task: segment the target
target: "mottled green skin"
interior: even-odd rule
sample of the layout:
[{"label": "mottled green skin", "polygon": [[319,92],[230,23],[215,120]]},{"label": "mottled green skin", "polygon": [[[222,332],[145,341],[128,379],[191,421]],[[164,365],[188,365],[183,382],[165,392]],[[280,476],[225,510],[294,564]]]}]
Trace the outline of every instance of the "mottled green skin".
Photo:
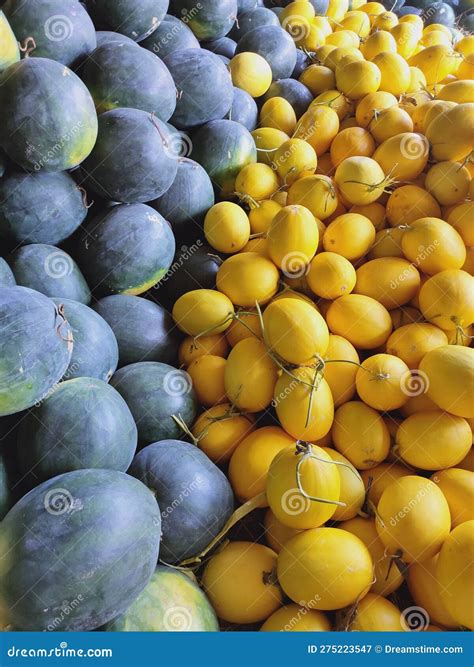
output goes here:
[{"label": "mottled green skin", "polygon": [[43,398],[48,391],[61,379],[69,364],[72,351],[72,338],[69,326],[60,316],[54,303],[49,299],[38,292],[22,287],[8,287],[0,289],[0,416],[17,413],[32,406]]},{"label": "mottled green skin", "polygon": [[237,87],[234,87],[234,96],[232,106],[227,116],[228,119],[236,122],[244,126],[247,130],[251,131],[255,130],[258,124],[258,116],[259,114],[257,105],[254,99],[245,91]]},{"label": "mottled green skin", "polygon": [[118,342],[120,366],[124,366],[142,361],[153,361],[171,364],[177,363],[178,357],[178,348],[181,339],[171,316],[165,309],[149,300],[141,297],[128,295],[113,295],[102,298],[94,305],[94,309],[110,326]]},{"label": "mottled green skin", "polygon": [[152,34],[140,43],[140,46],[154,53],[161,58],[164,58],[172,52],[192,48],[200,49],[199,42],[194,34],[186,24],[178,20],[170,21],[165,19]]},{"label": "mottled green skin", "polygon": [[124,0],[86,0],[86,4],[96,23],[107,29],[120,32],[137,42],[141,41],[156,30],[168,10],[169,0]]},{"label": "mottled green skin", "polygon": [[16,282],[13,273],[10,268],[6,260],[0,257],[0,287],[12,287],[16,285]]},{"label": "mottled green skin", "polygon": [[278,26],[267,25],[256,28],[246,33],[239,41],[236,52],[238,54],[244,52],[254,52],[266,59],[272,70],[273,80],[290,77],[296,64],[296,47],[292,38],[285,30]]},{"label": "mottled green skin", "polygon": [[12,64],[20,60],[20,53],[17,40],[13,32],[10,24],[2,10],[0,10],[0,71],[1,71]]},{"label": "mottled green skin", "polygon": [[97,117],[92,97],[83,83],[71,70],[57,62],[43,58],[28,58],[10,66],[0,74],[0,144],[11,159],[27,170],[57,172],[71,169],[81,163],[91,152],[97,137]]},{"label": "mottled green skin", "polygon": [[176,51],[167,56],[164,60],[174,79],[178,93],[178,98],[175,112],[171,119],[171,123],[175,126],[182,129],[196,127],[213,120],[222,119],[228,112],[233,102],[233,87],[229,72],[225,65],[218,56],[204,49],[188,49],[181,51]]},{"label": "mottled green skin", "polygon": [[186,631],[195,632],[200,631],[205,632],[220,631],[216,615],[206,595],[190,577],[176,569],[164,566],[158,566],[149,583],[135,601],[124,614],[105,626],[104,631],[127,632],[173,632]]},{"label": "mottled green skin", "polygon": [[203,43],[202,47],[218,55],[224,56],[230,59],[234,56],[237,45],[235,41],[229,37],[222,37],[215,40]]},{"label": "mottled green skin", "polygon": [[106,321],[91,308],[81,303],[67,299],[52,299],[55,303],[63,306],[63,311],[72,331],[74,339],[73,351],[69,365],[65,373],[64,379],[70,379],[82,377],[95,378],[108,382],[118,366],[118,345],[114,333]]},{"label": "mottled green skin", "polygon": [[69,471],[90,468],[110,469],[125,472],[131,463],[137,447],[137,429],[131,413],[124,400],[114,388],[97,378],[80,377],[61,382],[43,402],[28,413],[21,423],[18,434],[17,456],[19,469],[25,473],[32,471],[41,481]]},{"label": "mottled green skin", "polygon": [[278,80],[274,81],[267,92],[263,97],[263,102],[274,97],[281,97],[287,100],[293,108],[298,119],[303,114],[314,99],[310,90],[302,83],[292,78]]},{"label": "mottled green skin", "polygon": [[155,362],[142,362],[129,365],[118,370],[111,379],[111,385],[116,388],[126,401],[133,415],[137,425],[140,444],[145,445],[168,438],[177,438],[182,434],[182,430],[174,420],[173,415],[179,416],[190,428],[197,414],[197,404],[194,392],[189,378],[184,372],[166,364]]},{"label": "mottled green skin", "polygon": [[176,90],[172,77],[164,63],[153,53],[132,43],[110,43],[96,49],[83,67],[82,78],[93,98],[98,114],[120,107],[129,107],[153,113],[161,120],[166,121],[172,116],[176,106]]},{"label": "mottled green skin", "polygon": [[258,27],[269,25],[280,25],[278,18],[274,12],[265,7],[257,7],[239,14],[238,19],[238,23],[235,24],[231,32],[230,36],[238,42],[245,34]]},{"label": "mottled green skin", "polygon": [[[161,525],[159,507],[152,493],[141,483],[124,473],[108,470],[79,470],[58,476],[37,486],[13,507],[0,525],[0,565],[2,573],[1,590],[3,604],[10,612],[10,622],[17,630],[61,630],[82,631],[93,630],[124,612],[147,585],[155,569],[158,557]],[[63,611],[67,606],[69,613]]]},{"label": "mottled green skin", "polygon": [[178,440],[167,439],[149,445],[140,451],[135,457],[129,472],[139,479],[154,492],[162,513],[162,539],[160,548],[161,558],[166,563],[174,564],[201,553],[223,528],[233,511],[234,501],[232,489],[227,478],[221,470],[195,445]]},{"label": "mottled green skin", "polygon": [[69,299],[85,304],[89,303],[91,299],[90,290],[82,273],[74,260],[65,252],[54,246],[45,244],[31,244],[19,248],[12,253],[9,263],[15,277],[17,284],[36,290],[49,297],[53,297]]},{"label": "mottled green skin", "polygon": [[165,139],[169,134],[163,122],[143,110],[128,108],[119,108],[102,113],[99,118],[99,130],[97,142],[91,154],[83,164],[81,168],[85,178],[86,186],[104,198],[114,202],[133,203],[152,201],[166,192],[172,183],[177,172],[177,160]]},{"label": "mottled green skin", "polygon": [[115,293],[137,295],[148,290],[159,281],[171,265],[175,250],[174,236],[168,223],[152,208],[144,204],[132,204],[113,207],[100,217],[92,220],[86,227],[78,251],[78,261],[86,276],[91,287],[100,294]]},{"label": "mottled green skin", "polygon": [[212,121],[203,126],[194,136],[192,157],[203,166],[216,186],[225,193],[232,193],[235,189],[235,179],[243,167],[257,161],[257,153],[254,140],[250,133],[244,126],[237,122],[225,119]]},{"label": "mottled green skin", "polygon": [[196,10],[196,0],[173,0],[172,4],[171,13],[179,17],[186,16],[188,20],[188,25],[194,33],[199,41],[209,41],[225,36],[231,29],[237,16],[238,8],[237,0],[200,0],[198,10]]},{"label": "mottled green skin", "polygon": [[115,43],[124,43],[133,44],[137,45],[135,41],[124,35],[120,33],[112,31],[102,31],[96,31],[97,44],[97,48],[98,48],[106,44]]},{"label": "mottled green skin", "polygon": [[96,37],[94,25],[89,15],[83,6],[75,0],[15,0],[7,0],[3,9],[19,42],[23,43],[28,37],[32,37],[35,41],[36,46],[28,56],[50,58],[70,67],[75,66],[88,56],[96,47]]},{"label": "mottled green skin", "polygon": [[18,171],[10,173],[0,180],[0,237],[19,243],[42,243],[57,245],[73,234],[87,216],[87,210],[82,193],[71,176],[67,172],[53,173],[41,171],[30,174]]}]

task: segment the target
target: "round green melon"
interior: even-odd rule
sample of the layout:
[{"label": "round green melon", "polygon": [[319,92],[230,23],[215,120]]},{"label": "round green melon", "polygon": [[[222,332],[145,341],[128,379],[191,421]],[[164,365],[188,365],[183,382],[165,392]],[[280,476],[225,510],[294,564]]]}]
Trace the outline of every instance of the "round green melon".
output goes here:
[{"label": "round green melon", "polygon": [[255,7],[250,10],[240,13],[238,17],[238,23],[235,24],[231,32],[230,36],[238,42],[246,33],[258,27],[269,25],[280,25],[277,15],[270,9],[263,7]]},{"label": "round green melon", "polygon": [[21,424],[18,433],[17,456],[19,468],[24,473],[33,472],[41,481],[69,471],[90,468],[110,469],[126,472],[133,458],[137,445],[137,429],[131,413],[125,401],[115,389],[100,379],[86,377],[62,381],[47,398],[27,413]]},{"label": "round green melon", "polygon": [[238,42],[236,53],[251,52],[259,54],[267,61],[271,68],[274,80],[290,77],[296,64],[296,47],[294,42],[290,35],[278,25],[265,25],[253,29],[246,33]]},{"label": "round green melon", "polygon": [[188,631],[193,632],[202,631],[207,632],[218,631],[219,627],[215,612],[205,594],[197,584],[189,576],[178,570],[167,566],[158,566],[149,583],[135,601],[125,613],[104,627],[104,631],[129,632],[173,632]]},{"label": "round green melon", "polygon": [[36,46],[28,56],[50,58],[70,67],[73,67],[89,56],[96,47],[96,35],[93,23],[85,8],[76,0],[11,0],[7,0],[3,8],[19,43],[26,43],[27,38],[32,38]]},{"label": "round green melon", "polygon": [[6,287],[0,289],[0,416],[17,413],[30,407],[43,398],[47,393],[63,376],[69,364],[73,347],[72,336],[69,326],[52,301],[42,294],[24,287]]},{"label": "round green melon", "polygon": [[181,51],[175,51],[168,55],[164,60],[174,80],[178,93],[176,109],[171,119],[172,124],[181,129],[197,127],[212,120],[221,119],[227,114],[232,104],[233,96],[233,89],[232,82],[228,69],[218,56],[204,49],[189,48]]},{"label": "round green melon", "polygon": [[242,125],[251,132],[257,128],[259,114],[257,105],[254,99],[245,91],[237,87],[234,87],[234,96],[232,106],[227,116],[228,119],[236,122]]},{"label": "round green melon", "polygon": [[287,100],[293,108],[297,117],[298,118],[304,114],[313,100],[313,96],[310,90],[302,83],[292,78],[288,78],[275,81],[271,84],[269,89],[262,99],[266,101],[271,98],[276,97],[281,97]]},{"label": "round green melon", "polygon": [[119,354],[117,341],[111,328],[108,324],[96,311],[81,303],[68,299],[53,299],[57,306],[62,306],[63,312],[70,326],[74,340],[73,351],[70,362],[63,379],[70,379],[83,377],[94,378],[108,382],[118,366],[118,358]]},{"label": "round green melon", "polygon": [[136,42],[128,37],[120,33],[112,31],[103,30],[103,31],[96,31],[97,44],[97,48],[98,48],[106,44],[115,43],[121,43],[136,44]]},{"label": "round green melon", "polygon": [[90,221],[86,227],[80,243],[78,254],[78,261],[89,283],[99,294],[114,293],[137,295],[146,291],[155,285],[167,271],[173,260],[175,249],[174,237],[170,226],[158,212],[145,204],[116,205],[101,216]]},{"label": "round green melon", "polygon": [[20,53],[17,40],[14,34],[10,24],[2,10],[0,10],[0,72],[7,67],[20,60]]},{"label": "round green melon", "polygon": [[243,167],[257,161],[257,153],[254,140],[249,131],[240,123],[230,120],[223,119],[209,122],[205,125],[194,135],[192,158],[202,165],[213,181],[221,190],[225,194],[229,194],[235,191],[235,179]]},{"label": "round green melon", "polygon": [[122,33],[137,42],[141,41],[156,30],[168,10],[169,0],[86,0],[86,4],[94,19],[96,24],[107,29]]},{"label": "round green melon", "polygon": [[83,275],[76,263],[69,254],[54,246],[46,244],[30,244],[19,248],[12,253],[10,260],[10,266],[13,272],[17,284],[26,287],[36,290],[50,297],[70,299],[81,303],[88,304],[91,298],[90,290]]},{"label": "round green melon", "polygon": [[97,137],[97,117],[92,97],[83,83],[71,70],[57,62],[43,58],[28,58],[10,66],[0,74],[0,144],[11,159],[27,170],[59,172],[71,169],[81,163],[91,152]]},{"label": "round green melon", "polygon": [[98,138],[93,151],[81,167],[85,180],[86,186],[107,200],[126,203],[149,202],[164,194],[172,184],[177,171],[177,160],[168,143],[169,133],[166,125],[156,117],[142,110],[129,108],[118,108],[100,114]]},{"label": "round green melon", "polygon": [[161,529],[160,510],[152,493],[139,481],[121,472],[110,470],[91,469],[69,472],[44,482],[25,495],[8,513],[0,525],[0,567],[2,574],[0,594],[11,625],[19,630],[36,631],[86,631],[96,629],[124,612],[148,584],[157,564]]},{"label": "round green melon", "polygon": [[93,98],[98,114],[120,107],[129,107],[155,114],[160,120],[167,121],[172,115],[176,106],[176,90],[172,77],[164,63],[155,54],[132,43],[109,43],[97,48],[85,64],[82,73],[82,78]]},{"label": "round green melon", "polygon": [[186,24],[179,20],[167,20],[175,18],[167,16],[152,34],[140,43],[140,46],[154,53],[161,58],[164,58],[172,52],[192,48],[200,49],[200,45],[194,34]]},{"label": "round green melon", "polygon": [[12,287],[16,285],[15,278],[11,269],[5,259],[0,257],[0,287]]},{"label": "round green melon", "polygon": [[16,243],[42,243],[57,245],[73,234],[86,217],[87,213],[83,195],[72,178],[67,172],[53,173],[42,171],[30,173],[16,171],[8,173],[0,182],[0,237]]},{"label": "round green melon", "polygon": [[237,0],[199,0],[198,6],[195,0],[174,0],[171,4],[171,13],[181,18],[191,29],[199,41],[209,41],[225,36],[231,29],[237,17],[238,9],[238,5]]},{"label": "round green melon", "polygon": [[179,438],[182,434],[182,430],[172,416],[179,416],[189,428],[192,425],[197,414],[197,404],[190,377],[186,372],[177,369],[164,363],[147,361],[128,365],[118,370],[111,379],[111,383],[124,398],[134,417],[138,428],[138,435],[141,446],[168,438]]}]

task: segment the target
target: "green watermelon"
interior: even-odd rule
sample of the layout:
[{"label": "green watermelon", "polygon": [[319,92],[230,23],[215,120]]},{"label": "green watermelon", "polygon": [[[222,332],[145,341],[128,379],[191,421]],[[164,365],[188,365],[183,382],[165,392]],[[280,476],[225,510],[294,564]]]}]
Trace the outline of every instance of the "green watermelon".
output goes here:
[{"label": "green watermelon", "polygon": [[10,510],[0,525],[0,568],[2,575],[0,590],[3,604],[9,614],[9,622],[18,630],[83,631],[92,630],[117,617],[129,607],[149,582],[157,564],[161,526],[159,507],[152,493],[136,479],[118,471],[93,469],[68,472],[42,483],[27,494]]},{"label": "green watermelon", "polygon": [[313,96],[310,90],[302,83],[292,78],[287,78],[273,82],[267,92],[263,97],[263,102],[274,97],[282,97],[288,101],[292,106],[298,119],[303,115],[313,100]]},{"label": "green watermelon", "polygon": [[84,84],[71,70],[57,62],[43,58],[28,58],[10,66],[0,74],[0,143],[9,157],[27,170],[55,172],[69,170],[81,163],[91,151],[97,138],[97,118],[93,100]]},{"label": "green watermelon", "polygon": [[24,287],[8,287],[0,289],[0,416],[12,414],[27,409],[43,398],[46,394],[63,376],[69,364],[73,347],[72,336],[69,326],[54,303],[43,294]]},{"label": "green watermelon", "polygon": [[82,273],[73,258],[62,250],[54,246],[46,244],[31,244],[19,248],[12,253],[9,262],[18,285],[31,288],[48,296],[69,299],[82,303],[89,304],[91,297],[90,290]]},{"label": "green watermelon", "polygon": [[189,576],[174,568],[165,566],[158,566],[149,583],[131,606],[123,614],[102,628],[106,631],[125,632],[143,632],[218,631],[219,627],[216,615],[206,595],[196,583]]},{"label": "green watermelon", "polygon": [[235,179],[243,167],[257,161],[257,153],[254,140],[250,133],[244,126],[237,122],[223,119],[211,121],[198,130],[193,139],[193,145],[192,158],[202,165],[213,181],[225,195],[235,191]]},{"label": "green watermelon", "polygon": [[63,379],[70,379],[83,377],[94,378],[108,382],[118,366],[118,345],[114,333],[106,321],[91,308],[81,303],[68,299],[53,299],[57,306],[61,306],[71,329],[74,340],[73,351],[70,362]]},{"label": "green watermelon", "polygon": [[174,0],[171,4],[171,13],[181,18],[191,29],[199,41],[209,41],[225,36],[231,29],[237,17],[238,7],[237,0],[199,0],[198,7],[195,0]]},{"label": "green watermelon", "polygon": [[82,73],[82,78],[93,98],[98,114],[120,107],[131,107],[155,114],[160,120],[167,121],[172,115],[176,106],[176,90],[172,77],[164,63],[153,53],[132,43],[109,43],[97,48],[85,64]]},{"label": "green watermelon", "polygon": [[136,42],[130,38],[120,33],[112,31],[107,31],[96,31],[97,44],[97,48],[98,48],[106,44],[115,43],[119,43],[136,44]]},{"label": "green watermelon", "polygon": [[16,243],[42,243],[57,245],[74,233],[84,220],[87,214],[87,210],[82,193],[71,176],[67,172],[53,173],[42,171],[30,174],[23,172],[13,171],[0,180],[0,237]]},{"label": "green watermelon", "polygon": [[236,122],[244,126],[247,130],[251,131],[255,130],[258,124],[258,116],[259,114],[257,105],[254,99],[245,91],[237,87],[234,87],[234,96],[232,106],[227,116],[228,119]]},{"label": "green watermelon", "polygon": [[200,45],[193,33],[185,23],[172,17],[167,16],[152,34],[140,43],[140,46],[154,53],[162,59],[174,51],[178,51],[191,48],[199,49]]},{"label": "green watermelon", "polygon": [[163,122],[151,114],[139,109],[119,108],[102,113],[99,118],[99,130],[97,142],[91,154],[81,166],[85,179],[86,186],[104,198],[115,202],[132,203],[152,201],[166,192],[174,180],[177,170],[176,155],[173,154],[168,145],[169,132]]},{"label": "green watermelon", "polygon": [[122,33],[137,42],[141,41],[156,30],[166,13],[170,0],[86,0],[86,4],[96,23],[107,29]]},{"label": "green watermelon", "polygon": [[19,42],[24,44],[28,37],[34,39],[35,47],[29,55],[36,57],[50,58],[68,66],[73,67],[86,58],[96,47],[96,35],[93,23],[85,8],[76,0],[14,0],[7,0],[3,9]]},{"label": "green watermelon", "polygon": [[20,60],[20,53],[17,41],[10,24],[2,10],[0,10],[0,72],[10,65]]},{"label": "green watermelon", "polygon": [[238,42],[246,33],[258,27],[269,25],[279,26],[280,24],[278,18],[274,12],[265,7],[254,7],[253,9],[240,13],[239,12],[238,21],[233,28],[230,36]]},{"label": "green watermelon", "polygon": [[146,291],[155,285],[167,271],[172,262],[175,250],[174,236],[169,225],[158,212],[144,204],[116,205],[88,223],[81,239],[78,254],[78,261],[90,284],[99,294],[114,293],[137,295]]},{"label": "green watermelon", "polygon": [[228,69],[218,56],[204,49],[189,48],[184,50],[171,52],[164,60],[174,80],[178,93],[176,109],[171,119],[171,123],[181,129],[196,127],[213,120],[223,118],[228,112],[232,104],[233,96],[233,89],[232,82]]},{"label": "green watermelon", "polygon": [[17,453],[19,469],[24,473],[33,472],[41,481],[69,471],[87,468],[96,468],[126,471],[132,461],[137,445],[137,429],[131,413],[124,400],[114,388],[99,379],[86,377],[62,381],[47,398],[29,412],[21,423],[18,434]]},{"label": "green watermelon", "polygon": [[13,273],[10,268],[6,260],[0,257],[0,287],[11,287],[16,285],[16,282]]},{"label": "green watermelon", "polygon": [[236,53],[251,52],[259,54],[268,62],[272,70],[274,80],[290,77],[296,64],[296,47],[294,42],[290,35],[278,25],[265,25],[255,28],[248,32],[239,40]]},{"label": "green watermelon", "polygon": [[234,56],[237,45],[235,41],[228,37],[220,37],[220,38],[207,42],[203,43],[202,47],[218,55],[224,56],[230,59]]},{"label": "green watermelon", "polygon": [[182,430],[172,416],[180,416],[186,425],[191,426],[197,414],[197,404],[190,377],[183,371],[163,363],[146,361],[132,364],[118,370],[111,379],[111,385],[116,388],[126,401],[133,415],[138,428],[139,443],[143,446],[167,438],[177,438],[182,434]]}]

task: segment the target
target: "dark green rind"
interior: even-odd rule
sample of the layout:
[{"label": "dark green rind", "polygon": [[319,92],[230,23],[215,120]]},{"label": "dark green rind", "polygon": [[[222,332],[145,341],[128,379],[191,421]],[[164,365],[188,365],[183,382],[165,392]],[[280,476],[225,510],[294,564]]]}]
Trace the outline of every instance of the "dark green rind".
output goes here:
[{"label": "dark green rind", "polygon": [[260,3],[256,0],[237,0],[238,2],[238,13],[240,14],[255,9]]},{"label": "dark green rind", "polygon": [[172,416],[180,416],[187,425],[191,426],[197,414],[197,405],[191,381],[188,375],[184,372],[166,364],[155,362],[142,362],[129,365],[117,371],[111,379],[111,385],[115,387],[127,402],[137,424],[139,441],[142,446],[167,438],[178,438],[182,433],[181,429],[175,421]]},{"label": "dark green rind", "polygon": [[230,59],[234,56],[237,45],[235,41],[228,37],[222,37],[208,42],[204,42],[202,45],[203,48],[212,52],[218,55],[224,56]]},{"label": "dark green rind", "polygon": [[164,63],[154,54],[133,44],[123,43],[109,43],[96,49],[85,64],[82,73],[82,78],[93,98],[98,114],[120,107],[134,108],[153,113],[161,120],[166,121],[172,116],[176,106],[176,90],[172,77]]},{"label": "dark green rind", "polygon": [[194,445],[178,440],[169,439],[153,443],[137,453],[129,472],[139,479],[154,492],[162,514],[162,540],[160,550],[160,558],[165,562],[174,564],[200,553],[222,529],[232,513],[234,502],[232,489],[224,473],[200,450]]},{"label": "dark green rind", "polygon": [[96,24],[106,29],[122,33],[137,42],[141,41],[156,30],[168,10],[169,0],[86,0],[86,4]]},{"label": "dark green rind", "polygon": [[8,163],[8,159],[4,151],[3,151],[0,146],[0,177],[1,179],[4,175],[6,171]]},{"label": "dark green rind", "polygon": [[101,114],[99,118],[99,133],[94,149],[81,168],[87,186],[102,197],[111,201],[127,203],[148,202],[164,194],[173,182],[177,169],[176,157],[171,151],[166,141],[167,129],[159,119],[142,110],[127,108],[119,108]]},{"label": "dark green rind", "polygon": [[201,589],[190,577],[176,569],[164,566],[158,566],[149,583],[135,601],[124,614],[106,625],[103,629],[109,632],[167,632],[172,631],[207,632],[220,631],[216,615],[207,597]]},{"label": "dark green rind", "polygon": [[120,33],[112,31],[97,31],[96,34],[97,44],[97,48],[104,46],[105,44],[118,43],[136,44],[136,42],[130,38]]},{"label": "dark green rind", "polygon": [[232,104],[233,96],[233,87],[229,72],[223,62],[214,54],[204,49],[186,49],[182,51],[175,51],[164,59],[167,66],[175,82],[178,93],[176,110],[171,119],[171,123],[180,129],[195,127],[216,119],[221,119],[227,114]]},{"label": "dark green rind", "polygon": [[199,239],[189,245],[183,245],[175,257],[173,263],[168,272],[154,290],[150,298],[155,298],[170,311],[179,297],[188,292],[197,289],[214,289],[216,284],[216,274],[222,262],[216,251],[201,240]]},{"label": "dark green rind", "polygon": [[[20,53],[17,41],[9,22],[2,10],[0,10],[0,71],[1,71],[12,64],[20,60]],[[1,6],[4,3],[0,3]]]},{"label": "dark green rind", "polygon": [[230,36],[238,42],[245,34],[255,28],[270,25],[279,26],[280,24],[278,18],[274,12],[267,8],[263,7],[258,7],[248,11],[238,14],[238,23],[235,24],[231,32]]},{"label": "dark green rind", "polygon": [[208,41],[220,38],[228,34],[232,27],[237,16],[238,8],[237,0],[199,0],[199,4],[194,0],[173,0],[170,9],[171,13],[185,21],[191,29],[199,41]]},{"label": "dark green rind", "polygon": [[302,83],[292,78],[287,78],[273,82],[267,92],[263,97],[263,102],[274,97],[282,97],[288,101],[294,109],[297,119],[303,115],[314,98],[310,90]]},{"label": "dark green rind", "polygon": [[74,233],[84,220],[87,214],[87,209],[83,200],[83,194],[77,186],[74,180],[67,172],[53,173],[41,171],[29,174],[24,172],[11,172],[0,180],[0,236],[16,243],[42,243],[57,245]]},{"label": "dark green rind", "polygon": [[49,297],[70,299],[87,305],[91,298],[90,290],[82,273],[73,258],[62,250],[54,246],[45,244],[31,244],[19,248],[13,252],[9,260],[10,265],[18,285],[34,289]]},{"label": "dark green rind", "polygon": [[3,453],[0,452],[0,521],[2,520],[9,510],[11,506],[12,502],[11,496],[9,488],[9,481],[7,467],[4,458]]},{"label": "dark green rind", "polygon": [[116,205],[98,218],[92,219],[87,225],[81,239],[78,254],[78,262],[84,272],[91,287],[99,294],[115,293],[136,295],[145,292],[158,282],[167,271],[172,262],[175,250],[174,236],[169,225],[157,211],[144,204]]},{"label": "dark green rind", "polygon": [[243,167],[257,161],[257,153],[254,140],[250,133],[244,126],[237,122],[223,119],[209,122],[194,135],[192,157],[203,166],[215,185],[225,193],[232,193],[235,188],[235,179]]},{"label": "dark green rind", "polygon": [[15,278],[11,269],[5,259],[0,257],[0,287],[12,287],[16,285]]},{"label": "dark green rind", "polygon": [[69,170],[81,163],[91,152],[97,137],[97,116],[92,98],[81,80],[68,68],[52,60],[41,58],[28,58],[12,65],[0,74],[0,143],[10,158],[26,169],[32,171],[42,170],[53,172]]},{"label": "dark green rind", "polygon": [[147,299],[135,296],[121,295],[112,295],[99,300],[94,306],[94,310],[106,321],[112,330],[118,343],[120,366],[124,366],[143,361],[152,361],[173,364],[177,362],[178,350],[180,339],[173,320],[166,310]]},{"label": "dark green rind", "polygon": [[272,70],[273,80],[290,77],[296,63],[296,47],[294,42],[290,35],[279,26],[268,25],[248,31],[238,42],[237,53],[248,52],[254,52],[266,59]]},{"label": "dark green rind", "polygon": [[176,20],[172,21],[165,19],[152,34],[140,43],[140,46],[154,53],[161,58],[164,58],[173,52],[191,48],[199,49],[200,45],[194,34],[182,21]]},{"label": "dark green rind", "polygon": [[297,59],[295,67],[291,75],[291,79],[298,79],[306,68],[312,64],[312,62],[309,57],[305,52],[298,48],[297,51]]},{"label": "dark green rind", "polygon": [[63,379],[70,379],[82,377],[96,378],[103,381],[108,382],[118,366],[119,352],[118,345],[114,333],[106,321],[91,308],[81,303],[67,299],[53,299],[57,306],[62,305],[65,316],[73,333],[74,341],[73,351],[70,362]]},{"label": "dark green rind", "polygon": [[56,630],[85,631],[94,629],[115,618],[127,609],[146,586],[154,572],[159,552],[160,528],[160,513],[156,500],[148,489],[131,477],[121,472],[105,470],[80,470],[64,474],[42,483],[21,499],[9,512],[0,526],[1,540],[2,601],[10,613],[10,623],[18,630]]},{"label": "dark green rind", "polygon": [[215,203],[214,191],[211,180],[203,167],[195,161],[182,157],[178,162],[178,170],[172,185],[164,195],[150,204],[171,224],[175,235],[184,241],[189,239],[189,235],[201,230],[200,226],[207,212]]},{"label": "dark green rind", "polygon": [[34,39],[36,46],[28,56],[50,58],[70,67],[74,67],[86,58],[96,47],[96,35],[93,23],[85,8],[76,0],[14,0],[7,0],[3,8],[19,43],[23,43],[29,37]]},{"label": "dark green rind", "polygon": [[69,364],[72,351],[72,336],[69,326],[59,314],[55,305],[51,300],[38,292],[22,287],[8,287],[0,289],[0,416],[14,414],[30,407],[43,398],[46,394],[63,376]]},{"label": "dark green rind", "polygon": [[137,445],[137,429],[130,410],[121,395],[111,386],[96,378],[81,377],[61,382],[43,402],[28,413],[19,428],[17,447],[18,466],[23,473],[32,472],[42,481],[63,473],[88,468],[110,469],[125,472],[133,459]]},{"label": "dark green rind", "polygon": [[234,96],[232,106],[227,116],[229,120],[232,120],[244,126],[247,130],[252,131],[257,128],[258,120],[258,108],[255,101],[247,92],[240,88],[234,87]]}]

